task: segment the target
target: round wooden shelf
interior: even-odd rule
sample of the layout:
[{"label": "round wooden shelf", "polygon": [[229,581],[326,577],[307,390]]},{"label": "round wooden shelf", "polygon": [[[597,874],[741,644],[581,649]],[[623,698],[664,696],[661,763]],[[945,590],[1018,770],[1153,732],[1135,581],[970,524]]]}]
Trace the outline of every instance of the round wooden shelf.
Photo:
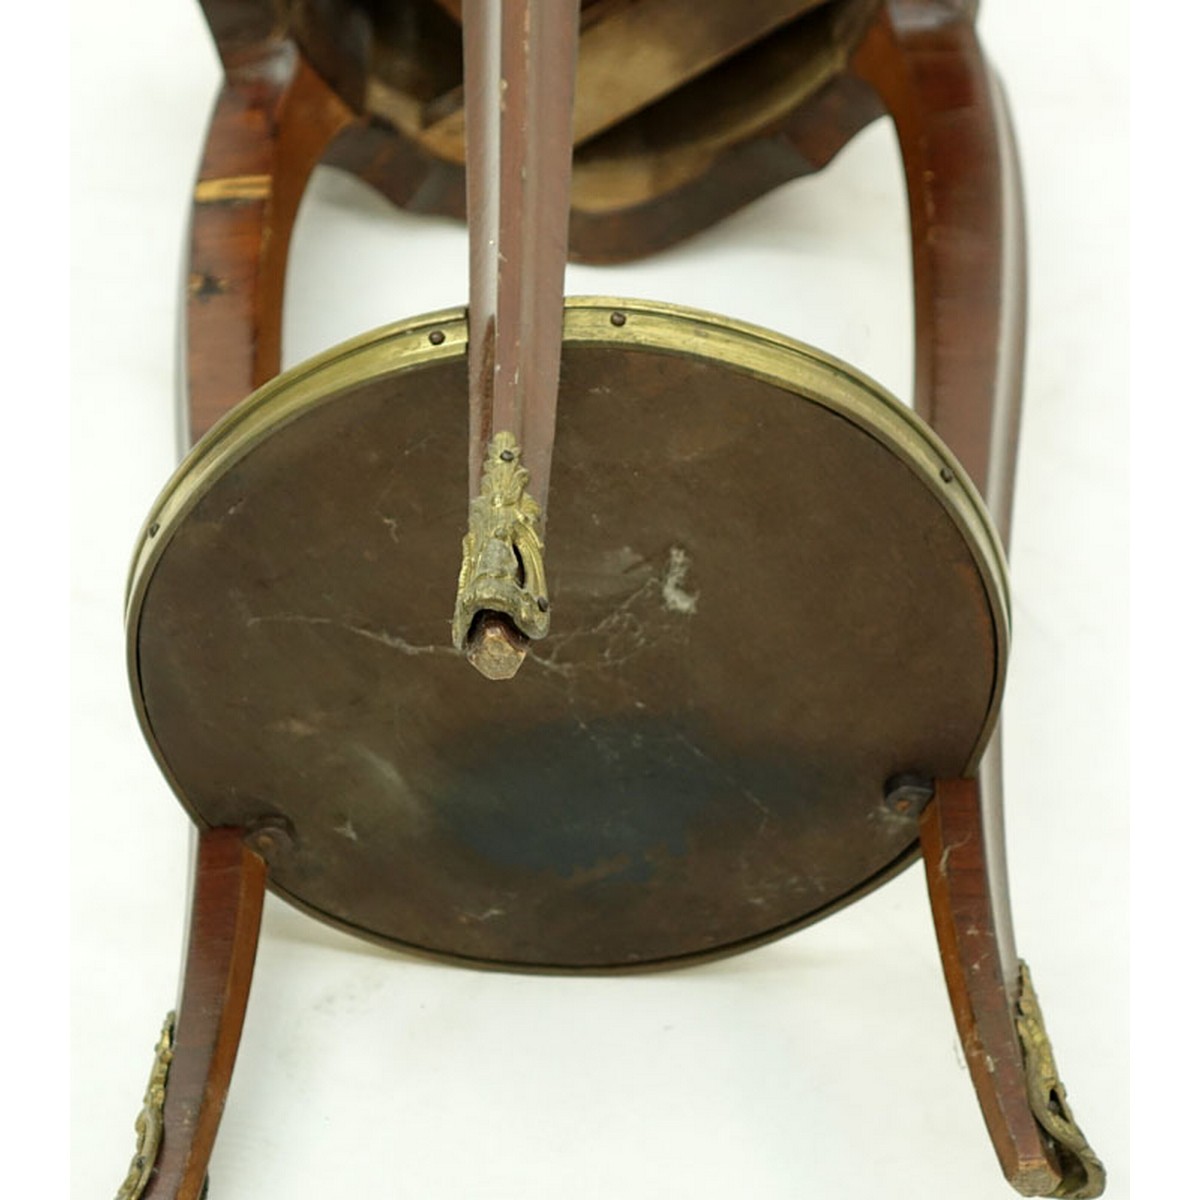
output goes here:
[{"label": "round wooden shelf", "polygon": [[772,333],[680,308],[614,299],[572,300],[566,307],[561,397],[547,536],[552,628],[512,682],[485,681],[450,648],[449,628],[466,508],[466,324],[460,311],[411,320],[341,346],[277,378],[237,408],[197,446],[158,500],[139,545],[128,596],[129,664],[145,735],[182,802],[198,823],[270,829],[272,888],[301,908],[367,937],[455,959],[518,969],[627,969],[734,952],[817,919],[887,879],[914,855],[918,813],[888,806],[884,783],[901,772],[953,778],[972,773],[997,713],[1008,643],[1007,594],[1002,555],[979,498],[945,448],[906,408],[847,366]]}]

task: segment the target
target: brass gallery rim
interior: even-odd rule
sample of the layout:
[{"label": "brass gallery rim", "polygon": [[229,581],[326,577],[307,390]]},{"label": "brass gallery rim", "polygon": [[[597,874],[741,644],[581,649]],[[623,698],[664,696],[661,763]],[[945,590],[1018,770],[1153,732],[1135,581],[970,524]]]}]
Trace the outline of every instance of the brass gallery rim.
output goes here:
[{"label": "brass gallery rim", "polygon": [[[679,305],[621,298],[580,296],[565,299],[564,344],[606,344],[700,357],[781,386],[845,417],[897,453],[939,498],[970,544],[985,581],[995,616],[998,648],[997,679],[1002,684],[1011,628],[1009,582],[1002,544],[982,498],[950,450],[914,412],[874,380],[832,355],[763,327]],[[408,319],[353,338],[278,375],[229,412],[185,457],[162,490],[139,534],[126,591],[127,628],[139,605],[155,563],[176,528],[214,480],[277,428],[338,395],[343,385],[435,362],[465,357],[467,345],[466,309],[452,308]]]}]

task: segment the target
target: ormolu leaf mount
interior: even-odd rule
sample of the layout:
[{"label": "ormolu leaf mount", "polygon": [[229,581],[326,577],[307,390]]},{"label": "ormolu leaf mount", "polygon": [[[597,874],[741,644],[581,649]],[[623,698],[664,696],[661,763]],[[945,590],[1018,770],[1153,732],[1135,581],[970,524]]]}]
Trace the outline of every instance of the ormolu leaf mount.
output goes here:
[{"label": "ormolu leaf mount", "polygon": [[[198,830],[191,925],[177,1017],[161,1039],[123,1200],[201,1195],[247,1006],[265,887],[317,918],[370,939],[469,965],[552,972],[645,970],[749,950],[837,911],[923,856],[950,998],[987,1129],[1005,1175],[1022,1195],[1095,1197],[1105,1178],[1067,1108],[1028,972],[1016,955],[1003,864],[998,721],[1011,630],[1005,560],[1020,402],[1025,287],[1021,197],[1003,96],[978,46],[971,5],[921,0],[743,0],[699,6],[676,0],[405,0],[397,5],[202,1],[225,69],[194,195],[185,326],[189,454],[154,505],[138,543],[127,596],[129,670],[137,712],[164,775]],[[845,363],[765,329],[649,300],[563,297],[564,262],[633,259],[705,227],[785,180],[819,169],[862,127],[882,115],[894,120],[908,182],[916,323],[915,412]],[[282,288],[291,227],[310,171],[322,160],[357,174],[400,206],[465,217],[472,237],[468,308],[399,321],[278,374]],[[385,491],[404,520],[378,510]]]}]

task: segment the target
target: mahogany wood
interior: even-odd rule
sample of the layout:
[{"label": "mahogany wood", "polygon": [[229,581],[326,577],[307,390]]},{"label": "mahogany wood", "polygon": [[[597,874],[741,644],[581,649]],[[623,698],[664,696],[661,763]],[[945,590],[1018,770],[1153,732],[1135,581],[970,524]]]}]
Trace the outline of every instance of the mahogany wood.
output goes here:
[{"label": "mahogany wood", "polygon": [[280,371],[282,298],[290,236],[302,195],[311,173],[333,136],[355,119],[350,109],[323,81],[289,41],[269,41],[228,71],[217,99],[193,197],[186,313],[186,415],[189,440],[194,442],[231,407]]},{"label": "mahogany wood", "polygon": [[[268,30],[232,22],[225,6],[210,3],[206,9],[227,70],[216,103],[194,193],[186,304],[186,377],[181,383],[187,441],[194,443],[228,410],[279,371],[284,278],[292,226],[308,178],[330,139],[355,118],[300,55],[293,43],[271,38]],[[193,896],[174,1047],[163,1114],[163,1143],[145,1197],[149,1200],[194,1200],[203,1194],[208,1163],[227,1096],[242,1029],[258,940],[266,878],[265,860],[244,847],[242,829],[220,828],[197,831],[193,846]]]},{"label": "mahogany wood", "polygon": [[199,832],[196,836],[190,928],[176,1022],[174,1052],[168,1076],[163,1117],[163,1139],[156,1166],[144,1195],[147,1200],[197,1200],[203,1193],[208,1164],[226,1099],[245,1015],[259,934],[266,877],[265,861],[243,845],[241,829],[219,828]]},{"label": "mahogany wood", "polygon": [[[603,0],[587,7],[580,15],[579,64],[571,126],[571,141],[578,146],[631,116],[826,0],[744,0],[736,5],[712,5],[702,21],[694,18],[694,0]],[[422,141],[452,161],[462,157],[464,134],[464,93],[461,87],[430,102],[425,111],[429,121],[422,133]],[[473,4],[467,3],[463,11],[469,19]],[[564,12],[569,6],[545,5]]]},{"label": "mahogany wood", "polygon": [[951,1003],[964,1052],[988,1131],[1005,1175],[1021,1194],[1049,1196],[1062,1179],[1051,1159],[1029,1105],[1024,1064],[1007,977],[1009,956],[998,926],[1009,924],[1007,896],[994,886],[995,870],[1002,867],[1003,846],[986,829],[982,794],[978,780],[939,780],[935,797],[922,816],[921,835],[930,897]]},{"label": "mahogany wood", "polygon": [[[467,0],[463,12],[468,169],[467,191],[470,250],[469,357],[469,498],[478,494],[487,447],[496,431],[513,433],[530,474],[529,493],[545,514],[554,439],[562,332],[562,307],[571,171],[571,124],[580,15],[574,5],[537,3],[533,0]],[[470,633],[468,657],[473,663],[485,646],[502,645],[506,664],[523,662],[526,640],[507,615],[485,612]]]},{"label": "mahogany wood", "polygon": [[469,487],[472,498],[478,492],[486,446],[496,430],[514,433],[530,476],[529,492],[545,512],[553,447],[562,332],[563,281],[566,261],[571,159],[570,125],[579,16],[573,5],[537,3],[533,0],[468,0],[464,7],[464,44],[467,75],[466,112],[470,133],[467,190],[470,243],[469,364],[470,446]]},{"label": "mahogany wood", "polygon": [[[908,186],[913,256],[915,331],[915,408],[948,443],[984,495],[1006,546],[1009,538],[1022,385],[1026,302],[1024,215],[1016,154],[1004,96],[984,57],[973,26],[973,6],[892,0],[885,15],[873,24],[854,57],[850,68],[877,91],[895,123]],[[1029,1103],[1023,1055],[1015,1026],[1019,974],[1005,860],[1000,734],[996,731],[978,780],[941,781],[922,819],[922,843],[933,915],[954,1016],[991,1140],[1008,1180],[1023,1194],[1051,1195],[1062,1179]]]},{"label": "mahogany wood", "polygon": [[[916,403],[984,492],[1005,541],[1008,537],[1021,386],[1025,293],[1020,187],[1004,101],[973,33],[974,4],[937,0],[889,0],[865,29],[842,34],[850,62],[750,136],[717,141],[667,185],[639,197],[590,184],[589,203],[579,203],[589,154],[578,154],[569,251],[578,260],[613,261],[639,256],[688,236],[787,179],[821,168],[861,128],[886,110],[895,124],[905,165],[912,229],[916,333]],[[214,113],[194,199],[187,301],[187,425],[192,440],[279,368],[281,306],[289,237],[308,176],[321,159],[353,171],[405,208],[461,215],[467,210],[460,167],[430,154],[411,134],[379,116],[359,117],[368,93],[371,29],[354,4],[298,5],[294,28],[280,29],[273,4],[203,0],[227,73]],[[1022,1193],[1048,1194],[1061,1178],[1028,1104],[1014,1019],[1017,967],[1005,868],[998,736],[979,780],[942,780],[922,819],[921,835],[935,922],[954,1013],[987,1126],[1005,1173]],[[147,1196],[200,1196],[240,1036],[257,942],[266,867],[231,828],[199,833],[191,927],[159,1162]],[[622,137],[619,127],[594,142],[594,166]],[[553,435],[551,422],[544,473],[534,475],[543,500]],[[517,280],[544,269],[523,261]],[[543,171],[550,186],[563,183],[563,172]],[[326,8],[346,19],[322,22]],[[535,120],[555,115],[535,105]],[[562,255],[556,232],[552,258]]]},{"label": "mahogany wood", "polygon": [[956,5],[898,0],[870,28],[850,68],[878,92],[895,125],[907,181],[912,236],[915,313],[915,407],[949,445],[984,496],[1004,542],[1008,541],[1023,375],[1026,298],[1024,216],[1017,160],[1004,96],[983,55],[971,19]]},{"label": "mahogany wood", "polygon": [[[643,256],[694,234],[788,180],[820,169],[862,128],[883,113],[874,91],[842,68],[882,0],[830,0],[817,4],[795,1],[795,18],[741,50],[747,26],[772,24],[755,0],[755,12],[737,12],[738,5],[718,5],[673,45],[660,37],[654,53],[664,59],[675,55],[675,86],[663,96],[651,87],[639,109],[630,98],[622,108],[610,88],[596,94],[597,111],[576,150],[571,184],[570,257],[581,262],[618,262]],[[411,22],[395,29],[376,25],[371,74],[364,87],[370,121],[351,128],[331,146],[325,161],[355,173],[403,208],[464,218],[465,202],[462,142],[447,137],[437,113],[446,96],[427,96],[410,85],[415,65],[425,50],[446,53],[445,38],[423,26],[428,42],[419,42]],[[621,2],[590,5],[583,12],[580,66],[582,88],[591,74],[591,54],[627,65],[631,74],[651,48],[637,37],[636,21],[656,20],[663,5]],[[299,43],[313,62],[325,45],[311,30],[295,30]],[[728,19],[729,27],[711,36],[699,27]],[[443,17],[451,38],[458,39],[458,29]],[[600,30],[609,45],[593,44]],[[630,97],[642,85],[630,79]],[[335,64],[346,75],[343,54]],[[457,15],[462,5],[444,5]]]}]

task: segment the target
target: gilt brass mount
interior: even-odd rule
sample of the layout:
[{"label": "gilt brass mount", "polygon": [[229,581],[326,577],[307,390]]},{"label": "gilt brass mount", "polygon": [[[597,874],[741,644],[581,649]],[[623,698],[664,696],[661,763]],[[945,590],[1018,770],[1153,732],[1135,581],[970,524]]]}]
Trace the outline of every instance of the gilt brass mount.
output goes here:
[{"label": "gilt brass mount", "polygon": [[1032,1110],[1052,1149],[1062,1174],[1062,1181],[1052,1195],[1069,1200],[1090,1200],[1103,1194],[1106,1180],[1105,1170],[1076,1123],[1066,1099],[1066,1089],[1060,1080],[1051,1045],[1028,966],[1022,961],[1020,972],[1020,990],[1017,1007],[1017,1028],[1025,1060],[1027,1089]]},{"label": "gilt brass mount", "polygon": [[116,1194],[116,1200],[136,1200],[143,1195],[157,1160],[163,1133],[163,1111],[165,1103],[167,1075],[173,1055],[175,1014],[173,1010],[167,1015],[156,1045],[154,1063],[144,1098],[143,1107],[135,1122],[135,1130],[138,1136],[137,1146],[126,1177]]},{"label": "gilt brass mount", "polygon": [[[522,464],[520,447],[511,431],[496,432],[488,447],[479,495],[471,502],[452,628],[453,645],[460,650],[467,650],[473,624],[484,612],[507,615],[521,635],[534,640],[544,638],[549,631],[549,603],[540,532],[541,510],[528,491],[529,472]],[[511,678],[524,655],[505,644],[490,649],[488,643],[472,657],[472,664],[489,678]]]}]

